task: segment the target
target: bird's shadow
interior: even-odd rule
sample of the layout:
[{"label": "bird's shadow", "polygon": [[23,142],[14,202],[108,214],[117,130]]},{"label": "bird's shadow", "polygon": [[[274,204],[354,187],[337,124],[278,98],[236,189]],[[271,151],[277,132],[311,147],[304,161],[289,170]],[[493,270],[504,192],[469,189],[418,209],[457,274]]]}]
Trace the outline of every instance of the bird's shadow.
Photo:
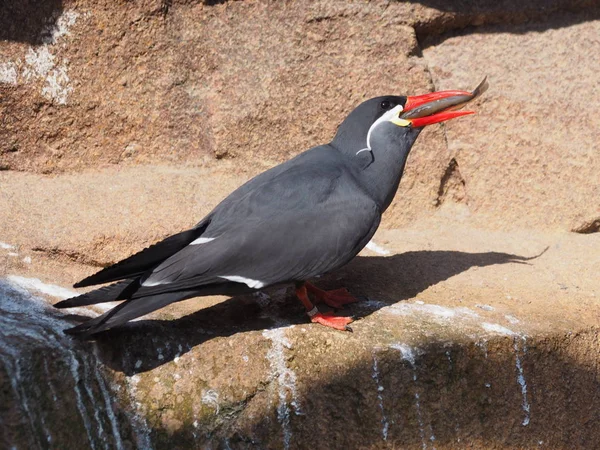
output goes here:
[{"label": "bird's shadow", "polygon": [[[166,363],[213,338],[230,336],[239,333],[266,329],[283,324],[307,323],[302,304],[294,297],[292,289],[275,288],[262,295],[238,296],[175,320],[141,320],[98,335],[96,343],[106,364],[114,370],[130,375],[147,371]],[[357,320],[366,317],[381,308],[416,296],[427,288],[472,268],[511,263],[524,264],[540,255],[529,257],[497,252],[469,253],[458,251],[412,251],[387,257],[375,257],[359,256],[343,268],[318,280],[317,284],[324,289],[347,287],[355,296],[368,300],[347,306],[343,313],[353,315]]]}]

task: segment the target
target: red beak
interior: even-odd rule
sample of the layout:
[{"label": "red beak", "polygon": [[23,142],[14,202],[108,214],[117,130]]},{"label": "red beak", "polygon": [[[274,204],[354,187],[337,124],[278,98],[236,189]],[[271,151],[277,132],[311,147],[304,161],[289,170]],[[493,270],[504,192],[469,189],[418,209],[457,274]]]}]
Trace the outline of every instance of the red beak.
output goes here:
[{"label": "red beak", "polygon": [[474,114],[474,111],[458,111],[454,110],[463,106],[474,98],[474,94],[466,91],[452,90],[448,90],[425,94],[417,96],[409,96],[400,117],[411,122],[412,127],[417,128],[449,120],[457,117]]}]

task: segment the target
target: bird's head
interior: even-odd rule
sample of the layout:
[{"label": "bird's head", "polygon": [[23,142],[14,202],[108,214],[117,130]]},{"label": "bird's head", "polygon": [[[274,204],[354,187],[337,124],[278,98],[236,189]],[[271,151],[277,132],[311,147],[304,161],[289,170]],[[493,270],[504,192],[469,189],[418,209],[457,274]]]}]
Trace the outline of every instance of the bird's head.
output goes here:
[{"label": "bird's head", "polygon": [[373,98],[364,102],[354,109],[342,123],[332,143],[337,148],[345,153],[352,154],[362,151],[371,151],[374,139],[383,139],[403,142],[408,151],[419,133],[425,126],[442,122],[455,118],[475,113],[471,111],[461,111],[457,110],[484,92],[488,86],[485,78],[473,92],[453,90],[449,91],[442,91],[414,96],[385,96]]}]

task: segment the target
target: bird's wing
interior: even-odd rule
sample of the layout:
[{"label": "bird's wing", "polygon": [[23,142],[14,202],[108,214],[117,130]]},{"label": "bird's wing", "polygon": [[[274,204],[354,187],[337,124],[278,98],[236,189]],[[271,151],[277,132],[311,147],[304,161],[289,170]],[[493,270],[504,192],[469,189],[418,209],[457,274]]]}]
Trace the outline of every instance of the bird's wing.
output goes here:
[{"label": "bird's wing", "polygon": [[[210,221],[212,212],[191,229],[173,235],[115,264],[105,268],[94,274],[74,284],[74,287],[85,287],[119,280],[139,277],[202,236]],[[290,167],[302,162],[306,159],[313,159],[318,148],[304,152],[283,164],[274,167],[260,174],[247,182],[234,191],[217,207],[226,210],[252,191],[259,189]]]},{"label": "bird's wing", "polygon": [[213,211],[210,223],[204,233],[202,243],[189,245],[167,259],[142,278],[142,285],[133,298],[229,281],[243,283],[252,288],[259,288],[281,282],[306,279],[332,270],[348,262],[366,245],[379,224],[380,212],[375,202],[363,192],[335,150],[318,153],[295,164],[290,165],[270,179],[256,185],[232,201],[226,200]]}]

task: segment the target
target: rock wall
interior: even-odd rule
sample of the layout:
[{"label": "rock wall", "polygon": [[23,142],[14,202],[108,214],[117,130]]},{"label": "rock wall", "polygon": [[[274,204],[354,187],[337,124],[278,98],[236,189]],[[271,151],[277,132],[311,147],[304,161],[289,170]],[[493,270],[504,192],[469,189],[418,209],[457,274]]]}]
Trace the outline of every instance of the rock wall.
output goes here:
[{"label": "rock wall", "polygon": [[222,2],[125,2],[53,1],[41,8],[29,1],[2,5],[0,56],[0,166],[3,170],[55,174],[109,166],[168,164],[219,167],[228,159],[227,171],[245,179],[316,144],[329,141],[343,116],[365,98],[386,93],[422,93],[433,89],[472,88],[485,74],[490,77],[491,90],[474,106],[479,115],[426,130],[413,151],[398,197],[385,221],[387,228],[403,225],[456,204],[486,227],[531,226],[548,229],[583,230],[598,219],[598,163],[593,154],[598,137],[595,56],[600,50],[597,41],[599,10],[597,1],[480,2],[449,5],[443,1],[427,0],[411,3],[390,1],[282,2],[254,1]]}]

